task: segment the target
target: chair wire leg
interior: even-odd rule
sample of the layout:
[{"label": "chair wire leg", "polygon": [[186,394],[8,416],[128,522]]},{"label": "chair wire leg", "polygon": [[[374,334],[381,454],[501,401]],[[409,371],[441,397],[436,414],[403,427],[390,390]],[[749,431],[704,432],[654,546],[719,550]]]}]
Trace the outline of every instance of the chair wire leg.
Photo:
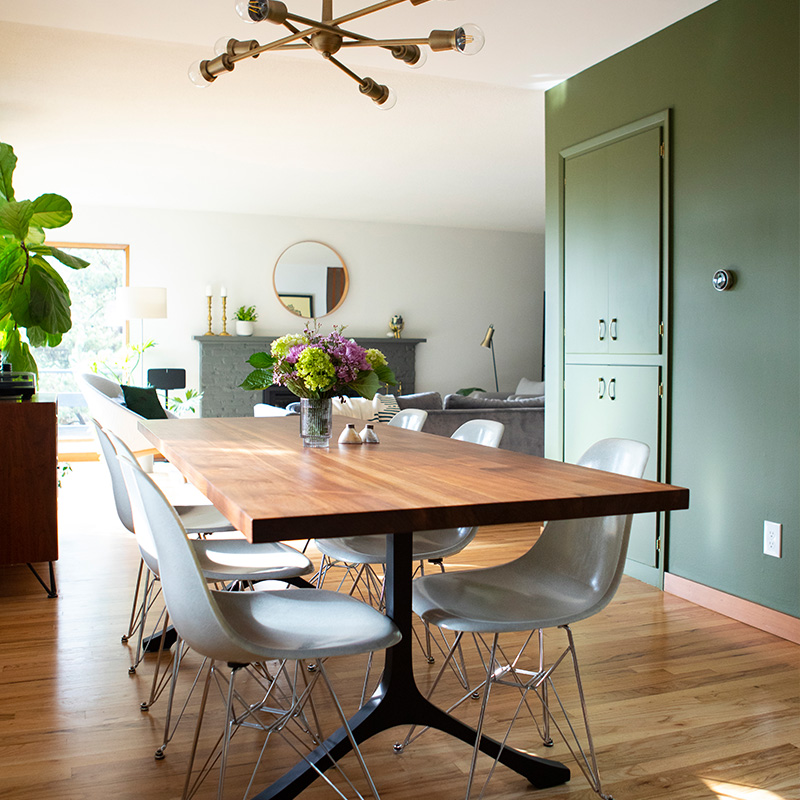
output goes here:
[{"label": "chair wire leg", "polygon": [[465,800],[469,800],[471,792],[478,756],[483,724],[491,688],[497,649],[498,638],[498,634],[494,634],[492,642],[484,687],[483,694],[476,731],[476,737],[471,761],[466,793]]},{"label": "chair wire leg", "polygon": [[190,753],[181,800],[188,800],[195,792],[203,775],[193,784],[191,780],[194,763],[196,755],[209,692],[214,664],[213,660],[209,660],[203,692],[201,698],[192,746]]},{"label": "chair wire leg", "polygon": [[330,681],[329,677],[321,659],[318,665],[340,719],[346,731],[347,735],[364,776],[367,781],[371,792],[377,800],[381,800],[374,783],[371,775],[364,760],[360,749],[356,741],[347,718]]},{"label": "chair wire leg", "polygon": [[122,635],[121,639],[122,643],[126,643],[130,637],[134,635],[138,621],[138,617],[137,612],[139,607],[137,602],[138,600],[143,572],[145,566],[144,561],[140,558],[134,592],[131,609],[131,614],[128,629],[126,633]]}]

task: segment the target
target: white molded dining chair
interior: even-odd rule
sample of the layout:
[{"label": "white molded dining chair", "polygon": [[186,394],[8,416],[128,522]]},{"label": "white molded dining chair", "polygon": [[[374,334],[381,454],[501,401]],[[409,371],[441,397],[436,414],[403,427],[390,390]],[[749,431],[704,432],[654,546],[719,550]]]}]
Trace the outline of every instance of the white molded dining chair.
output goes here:
[{"label": "white molded dining chair", "polygon": [[[320,677],[327,686],[373,796],[379,796],[329,679],[324,661],[331,656],[360,654],[384,649],[398,643],[402,635],[392,621],[364,603],[346,595],[314,589],[293,589],[288,591],[220,592],[209,589],[197,552],[168,501],[147,474],[137,465],[126,461],[122,465],[129,491],[137,535],[146,539],[157,555],[165,602],[176,629],[190,647],[210,660],[183,797],[190,797],[218,757],[219,761],[218,798],[222,799],[231,735],[242,725],[259,728],[265,732],[283,734],[284,729],[305,720],[303,712],[312,688]],[[222,679],[225,684],[226,713],[219,754],[212,754],[194,784],[190,781],[210,683]],[[266,673],[268,704],[245,705],[241,714],[234,710],[240,695],[235,686],[237,674],[248,666],[261,665],[276,659],[282,664],[276,675]],[[318,668],[308,674],[300,662],[294,674],[303,676],[283,700],[270,691],[278,678],[290,676],[285,661],[312,659]],[[311,737],[310,747],[320,746],[322,738],[302,728],[300,732]],[[294,745],[299,732],[291,727],[285,738]],[[255,770],[245,793],[249,797]],[[221,664],[228,664],[227,676]]]},{"label": "white molded dining chair", "polygon": [[421,431],[429,413],[425,409],[408,408],[400,411],[388,421],[388,425],[410,430]]},{"label": "white molded dining chair", "polygon": [[[456,706],[481,689],[483,695],[478,720],[476,742],[469,774],[466,798],[471,796],[478,754],[478,746],[491,688],[496,685],[512,686],[521,696],[504,739],[504,743],[521,711],[528,706],[530,691],[536,695],[544,712],[542,725],[534,718],[543,743],[550,744],[550,723],[556,727],[595,792],[603,798],[610,797],[603,793],[596,761],[572,632],[569,625],[598,613],[612,600],[622,578],[631,526],[631,515],[547,522],[541,537],[524,556],[506,564],[482,569],[422,577],[413,582],[413,609],[427,623],[456,633],[455,641],[433,684],[432,693],[465,633],[475,635],[486,671],[482,684],[469,690]],[[623,439],[605,439],[590,447],[577,464],[641,478],[650,454],[647,444]],[[571,662],[574,670],[586,739],[585,751],[552,680],[558,666]],[[542,630],[556,627],[564,629],[567,637],[566,648],[545,666]],[[503,665],[500,661],[499,634],[530,632],[518,654]],[[534,633],[538,631],[539,649],[538,665],[531,671],[522,669],[518,663]],[[486,779],[487,784],[496,765],[496,760]],[[555,712],[564,715],[560,724]]]}]

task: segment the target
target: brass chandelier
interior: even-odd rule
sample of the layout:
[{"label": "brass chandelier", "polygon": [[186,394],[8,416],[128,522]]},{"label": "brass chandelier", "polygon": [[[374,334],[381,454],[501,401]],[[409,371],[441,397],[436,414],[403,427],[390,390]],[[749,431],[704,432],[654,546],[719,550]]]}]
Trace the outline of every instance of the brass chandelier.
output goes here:
[{"label": "brass chandelier", "polygon": [[[278,0],[236,0],[236,11],[243,20],[249,23],[267,21],[284,27],[289,31],[288,35],[263,45],[255,40],[242,41],[225,37],[215,44],[215,58],[196,61],[189,69],[190,80],[198,87],[208,86],[221,74],[232,71],[237,62],[249,58],[254,58],[268,51],[287,51],[312,49],[358,83],[360,92],[373,100],[380,109],[388,109],[396,104],[396,96],[392,90],[369,77],[362,78],[333,56],[344,48],[367,47],[380,47],[411,68],[420,67],[426,60],[425,46],[434,52],[450,50],[469,55],[479,52],[484,45],[484,34],[477,25],[465,24],[452,30],[433,30],[427,37],[412,39],[373,39],[343,27],[352,21],[401,3],[407,0],[384,0],[337,18],[333,12],[333,0],[322,0],[321,20],[315,20],[290,13],[285,3]],[[415,7],[429,0],[409,0]]]}]

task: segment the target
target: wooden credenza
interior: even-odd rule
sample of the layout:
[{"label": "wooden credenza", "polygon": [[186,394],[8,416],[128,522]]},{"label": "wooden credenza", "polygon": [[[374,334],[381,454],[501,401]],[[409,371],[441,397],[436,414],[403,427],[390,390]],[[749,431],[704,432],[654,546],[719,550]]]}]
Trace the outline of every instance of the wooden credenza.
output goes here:
[{"label": "wooden credenza", "polygon": [[52,564],[58,557],[57,492],[57,409],[56,403],[31,401],[17,402],[1,401],[0,406],[0,565],[31,564],[50,561],[50,588],[43,584],[51,595],[55,594]]}]

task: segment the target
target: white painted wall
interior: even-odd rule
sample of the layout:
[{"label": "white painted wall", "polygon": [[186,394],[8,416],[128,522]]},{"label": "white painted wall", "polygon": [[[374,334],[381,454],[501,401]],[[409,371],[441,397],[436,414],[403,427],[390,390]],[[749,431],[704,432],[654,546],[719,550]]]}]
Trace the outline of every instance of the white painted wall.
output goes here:
[{"label": "white painted wall", "polygon": [[[220,285],[228,289],[228,330],[233,331],[232,312],[241,304],[255,304],[259,313],[256,334],[277,335],[302,329],[297,319],[279,304],[272,287],[272,269],[280,253],[293,242],[312,239],[327,243],[340,253],[350,272],[349,294],[338,311],[322,320],[325,331],[334,323],[345,326],[352,337],[385,335],[391,315],[401,313],[405,321],[404,336],[428,339],[417,348],[417,391],[435,390],[445,394],[470,385],[494,389],[490,351],[479,346],[489,322],[496,325],[495,343],[500,389],[512,391],[520,377],[540,379],[544,266],[544,235],[509,232],[185,211],[84,207],[76,206],[73,222],[57,231],[59,241],[130,244],[130,285],[167,287],[168,320],[145,320],[144,335],[159,345],[147,353],[146,367],[184,367],[187,371],[187,386],[198,387],[198,345],[191,337],[207,331],[206,285],[214,286],[214,331],[221,331]],[[132,325],[132,336],[138,336],[139,323]]]}]

